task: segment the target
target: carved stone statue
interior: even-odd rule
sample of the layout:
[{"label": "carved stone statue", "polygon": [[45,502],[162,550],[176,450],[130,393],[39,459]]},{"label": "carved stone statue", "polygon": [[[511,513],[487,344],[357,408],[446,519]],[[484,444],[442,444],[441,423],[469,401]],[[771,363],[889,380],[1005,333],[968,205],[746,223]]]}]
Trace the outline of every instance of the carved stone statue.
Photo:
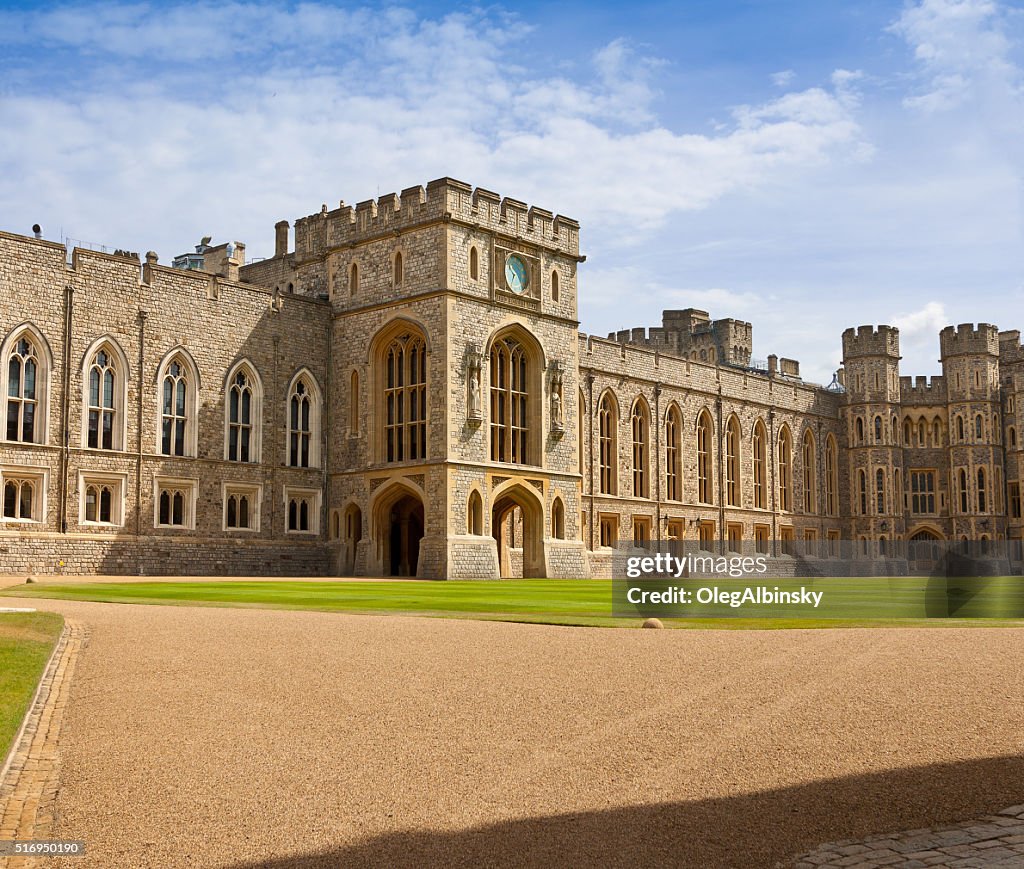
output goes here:
[{"label": "carved stone statue", "polygon": [[560,427],[562,423],[562,407],[561,398],[559,392],[556,390],[551,393],[551,415],[553,424]]},{"label": "carved stone statue", "polygon": [[469,384],[469,414],[471,418],[475,418],[481,415],[480,396],[479,369],[470,369]]}]

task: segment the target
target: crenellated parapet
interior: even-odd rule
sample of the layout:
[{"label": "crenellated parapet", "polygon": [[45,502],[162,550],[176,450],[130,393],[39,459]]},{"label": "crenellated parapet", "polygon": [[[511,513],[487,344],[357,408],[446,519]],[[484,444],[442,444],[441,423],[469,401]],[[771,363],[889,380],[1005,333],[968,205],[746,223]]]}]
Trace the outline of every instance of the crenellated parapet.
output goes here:
[{"label": "crenellated parapet", "polygon": [[720,362],[746,367],[750,365],[752,342],[752,325],[748,322],[727,318],[712,320],[706,311],[691,308],[683,310],[663,310],[661,327],[638,327],[609,333],[608,339],[621,343],[647,347],[701,361]]},{"label": "crenellated parapet", "polygon": [[848,328],[843,332],[842,341],[844,359],[869,356],[886,356],[899,358],[899,332],[898,328],[887,325],[874,326],[870,325],[863,325],[856,328]]},{"label": "crenellated parapet", "polygon": [[579,258],[579,225],[577,221],[479,187],[446,177],[432,181],[425,186],[416,186],[358,203],[354,207],[341,202],[338,208],[329,211],[325,204],[320,212],[295,220],[295,253],[298,263],[321,258],[331,250],[372,240],[438,221],[459,222],[481,228],[499,235],[522,240],[575,258]]},{"label": "crenellated parapet", "polygon": [[926,376],[917,376],[913,378],[909,376],[901,376],[899,380],[900,386],[900,400],[902,404],[915,406],[945,404],[948,396],[945,377],[935,376],[930,378]]},{"label": "crenellated parapet", "polygon": [[942,359],[965,355],[979,355],[998,356],[1000,351],[1000,340],[998,328],[992,324],[980,323],[975,327],[972,323],[944,327],[940,333],[940,354]]}]

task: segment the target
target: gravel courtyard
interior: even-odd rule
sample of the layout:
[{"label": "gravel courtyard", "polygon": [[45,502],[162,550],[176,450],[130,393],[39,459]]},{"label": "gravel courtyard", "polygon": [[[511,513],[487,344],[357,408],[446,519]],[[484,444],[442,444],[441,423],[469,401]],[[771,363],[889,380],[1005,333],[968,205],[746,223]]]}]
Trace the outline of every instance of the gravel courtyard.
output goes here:
[{"label": "gravel courtyard", "polygon": [[770,866],[824,842],[965,819],[1024,801],[1024,630],[635,631],[259,610],[120,605],[34,600],[31,605],[64,613],[90,626],[91,636],[77,663],[64,729],[56,836],[87,841],[88,858],[66,863],[73,867],[572,865]]}]

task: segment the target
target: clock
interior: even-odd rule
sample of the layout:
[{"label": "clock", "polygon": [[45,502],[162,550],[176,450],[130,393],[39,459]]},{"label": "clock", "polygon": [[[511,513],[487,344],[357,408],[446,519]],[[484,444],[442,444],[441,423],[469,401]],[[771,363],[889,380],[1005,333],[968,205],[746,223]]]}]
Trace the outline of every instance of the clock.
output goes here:
[{"label": "clock", "polygon": [[508,289],[515,293],[520,294],[526,292],[529,284],[529,273],[526,265],[521,258],[515,255],[509,255],[506,260],[505,265],[505,276]]}]

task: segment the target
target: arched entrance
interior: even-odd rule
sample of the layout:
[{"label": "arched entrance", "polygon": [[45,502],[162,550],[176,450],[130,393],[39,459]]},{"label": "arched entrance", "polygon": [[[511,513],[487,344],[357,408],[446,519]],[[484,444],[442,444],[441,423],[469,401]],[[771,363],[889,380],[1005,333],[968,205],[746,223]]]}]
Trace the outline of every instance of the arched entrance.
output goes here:
[{"label": "arched entrance", "polygon": [[912,534],[909,539],[909,546],[908,559],[911,563],[913,570],[922,571],[928,571],[932,570],[943,554],[940,545],[942,538],[937,532],[929,528],[921,528]]},{"label": "arched entrance", "polygon": [[420,496],[405,486],[395,485],[377,501],[373,511],[375,522],[376,553],[383,576],[417,577],[420,543],[424,535],[424,506]]},{"label": "arched entrance", "polygon": [[354,504],[350,504],[346,509],[344,514],[343,527],[342,575],[347,576],[355,575],[357,547],[362,537],[362,516],[360,508]]},{"label": "arched entrance", "polygon": [[543,508],[538,497],[522,486],[517,484],[502,491],[495,497],[492,513],[492,534],[497,542],[499,569],[502,578],[518,577],[537,578],[546,576],[543,540],[544,528]]}]

